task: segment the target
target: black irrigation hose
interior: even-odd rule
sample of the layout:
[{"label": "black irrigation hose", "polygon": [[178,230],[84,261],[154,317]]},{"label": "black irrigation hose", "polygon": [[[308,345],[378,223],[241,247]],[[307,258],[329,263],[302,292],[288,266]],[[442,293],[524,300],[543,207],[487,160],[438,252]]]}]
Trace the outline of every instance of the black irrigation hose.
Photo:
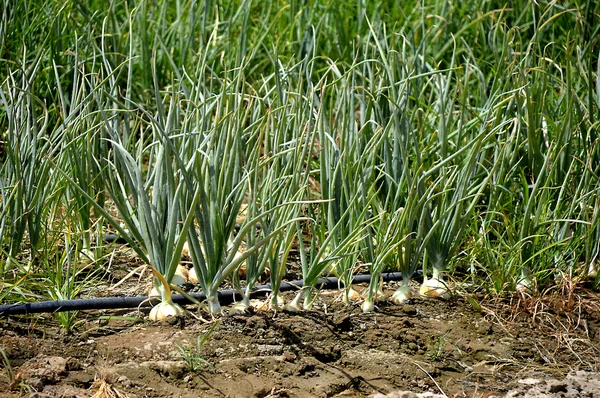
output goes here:
[{"label": "black irrigation hose", "polygon": [[102,236],[102,240],[107,243],[111,243],[126,244],[128,243],[127,240],[118,235],[110,233],[109,233]]},{"label": "black irrigation hose", "polygon": [[[22,304],[12,304],[0,306],[0,316],[39,313],[51,313],[68,311],[114,309],[120,309],[146,307],[151,305],[147,296],[139,296],[135,297],[111,297],[105,298],[47,301]],[[218,297],[221,304],[226,305],[242,298],[238,290],[224,290],[218,292]],[[317,285],[322,289],[335,289],[344,284],[334,277],[319,278]],[[303,280],[288,282],[282,282],[279,290],[282,292],[299,289],[303,286]],[[271,292],[271,284],[254,287],[250,292],[254,295],[265,295]],[[383,282],[402,280],[402,274],[398,272],[391,272],[382,274]],[[354,276],[351,284],[368,283],[371,277],[369,273]],[[187,298],[179,294],[172,295],[173,301],[178,304],[193,304]],[[189,293],[189,295],[199,301],[206,300],[205,293]],[[418,271],[416,275],[421,275],[422,271]]]}]

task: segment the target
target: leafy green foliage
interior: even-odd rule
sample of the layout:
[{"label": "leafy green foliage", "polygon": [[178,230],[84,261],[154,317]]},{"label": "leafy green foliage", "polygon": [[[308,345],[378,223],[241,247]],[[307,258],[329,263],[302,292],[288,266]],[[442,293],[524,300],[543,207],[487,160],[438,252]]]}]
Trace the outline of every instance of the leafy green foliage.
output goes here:
[{"label": "leafy green foliage", "polygon": [[374,275],[370,296],[378,290],[378,275],[388,269],[400,269],[410,278],[420,264],[431,264],[435,273],[461,271],[467,262],[471,277],[495,292],[512,291],[525,280],[531,289],[544,289],[566,275],[571,278],[597,273],[600,248],[600,144],[597,132],[600,101],[598,41],[600,6],[591,1],[539,2],[464,1],[460,2],[272,1],[268,2],[179,0],[91,2],[29,0],[4,4],[0,31],[0,270],[12,272],[5,285],[5,297],[37,297],[36,285],[27,290],[28,272],[54,275],[47,258],[59,258],[56,242],[76,240],[68,253],[90,251],[102,225],[112,224],[142,258],[171,280],[184,243],[188,240],[202,289],[211,297],[227,278],[239,286],[238,270],[246,261],[247,293],[268,267],[274,288],[280,285],[291,249],[299,246],[304,277],[311,290],[319,277],[332,270],[347,283],[358,268],[368,268]]}]

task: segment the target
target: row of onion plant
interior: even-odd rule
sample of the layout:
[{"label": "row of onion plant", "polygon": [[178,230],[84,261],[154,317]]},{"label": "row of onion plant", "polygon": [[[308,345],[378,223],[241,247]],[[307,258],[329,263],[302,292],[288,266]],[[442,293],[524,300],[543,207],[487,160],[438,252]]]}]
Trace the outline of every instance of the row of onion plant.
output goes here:
[{"label": "row of onion plant", "polygon": [[[241,290],[243,299],[236,309],[247,309],[252,288],[267,271],[272,285],[271,307],[281,307],[279,290],[291,251],[298,248],[304,287],[285,308],[295,310],[312,308],[320,277],[334,273],[341,279],[347,304],[353,296],[350,283],[357,269],[368,269],[372,280],[364,295],[363,310],[373,310],[381,288],[380,276],[387,270],[402,270],[404,281],[392,298],[399,303],[410,297],[408,282],[420,264],[426,272],[422,295],[444,295],[448,289],[443,273],[465,270],[496,293],[511,289],[542,290],[565,277],[572,278],[596,272],[600,234],[598,109],[600,101],[596,44],[589,39],[596,28],[588,24],[579,5],[562,11],[550,4],[509,9],[486,9],[471,19],[471,3],[377,12],[376,6],[358,7],[357,14],[335,25],[331,7],[292,4],[281,9],[270,4],[191,2],[184,7],[162,2],[140,2],[132,9],[111,6],[96,15],[69,3],[55,13],[58,21],[77,25],[58,40],[40,16],[3,10],[3,20],[16,29],[21,24],[39,28],[25,31],[23,40],[48,44],[48,49],[18,50],[21,39],[0,35],[10,57],[0,67],[3,72],[0,92],[2,136],[0,166],[0,271],[31,280],[35,272],[50,274],[63,289],[52,297],[74,296],[72,264],[82,261],[102,266],[101,237],[108,222],[156,274],[155,287],[163,302],[152,315],[182,312],[170,302],[170,290],[187,242],[194,270],[211,312],[219,312],[218,289],[227,279]],[[574,24],[582,32],[572,41],[564,33]]]}]

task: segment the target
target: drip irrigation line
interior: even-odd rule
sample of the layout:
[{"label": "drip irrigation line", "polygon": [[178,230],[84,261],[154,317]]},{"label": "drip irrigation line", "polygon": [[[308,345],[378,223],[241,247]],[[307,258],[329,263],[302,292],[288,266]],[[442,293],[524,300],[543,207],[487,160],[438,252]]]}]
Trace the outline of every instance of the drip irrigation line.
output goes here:
[{"label": "drip irrigation line", "polygon": [[120,236],[112,233],[107,233],[109,234],[105,234],[102,236],[102,240],[107,243],[111,243],[126,244],[128,243],[127,240]]},{"label": "drip irrigation line", "polygon": [[[0,305],[0,316],[20,315],[38,313],[52,313],[69,311],[92,310],[122,309],[152,306],[151,300],[157,301],[160,297],[135,296],[137,297],[113,297],[89,299],[62,300]],[[243,298],[238,290],[223,290],[218,292],[219,304],[226,305]],[[319,289],[335,289],[343,286],[343,282],[334,277],[319,278],[317,285]],[[279,291],[283,292],[303,288],[303,280],[288,282],[282,282]],[[264,296],[271,292],[271,284],[252,287],[250,294],[256,296]],[[398,272],[382,273],[383,282],[402,280],[402,273]],[[371,278],[370,274],[355,275],[351,284],[368,283]],[[175,303],[184,305],[193,303],[181,294],[175,294],[171,297]],[[199,301],[207,299],[204,293],[188,293],[188,295]],[[414,275],[422,275],[420,269]]]}]

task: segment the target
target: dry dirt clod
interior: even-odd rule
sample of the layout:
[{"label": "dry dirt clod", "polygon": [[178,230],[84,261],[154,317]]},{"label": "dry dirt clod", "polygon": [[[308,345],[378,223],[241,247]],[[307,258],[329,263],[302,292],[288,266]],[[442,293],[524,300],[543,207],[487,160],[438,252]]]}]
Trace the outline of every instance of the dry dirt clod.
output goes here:
[{"label": "dry dirt clod", "polygon": [[60,381],[67,373],[67,367],[68,361],[66,358],[55,356],[48,356],[41,354],[35,358],[26,362],[20,367],[18,372],[19,378],[24,384],[35,387],[38,391],[42,390],[45,385],[50,384],[54,384]]}]

